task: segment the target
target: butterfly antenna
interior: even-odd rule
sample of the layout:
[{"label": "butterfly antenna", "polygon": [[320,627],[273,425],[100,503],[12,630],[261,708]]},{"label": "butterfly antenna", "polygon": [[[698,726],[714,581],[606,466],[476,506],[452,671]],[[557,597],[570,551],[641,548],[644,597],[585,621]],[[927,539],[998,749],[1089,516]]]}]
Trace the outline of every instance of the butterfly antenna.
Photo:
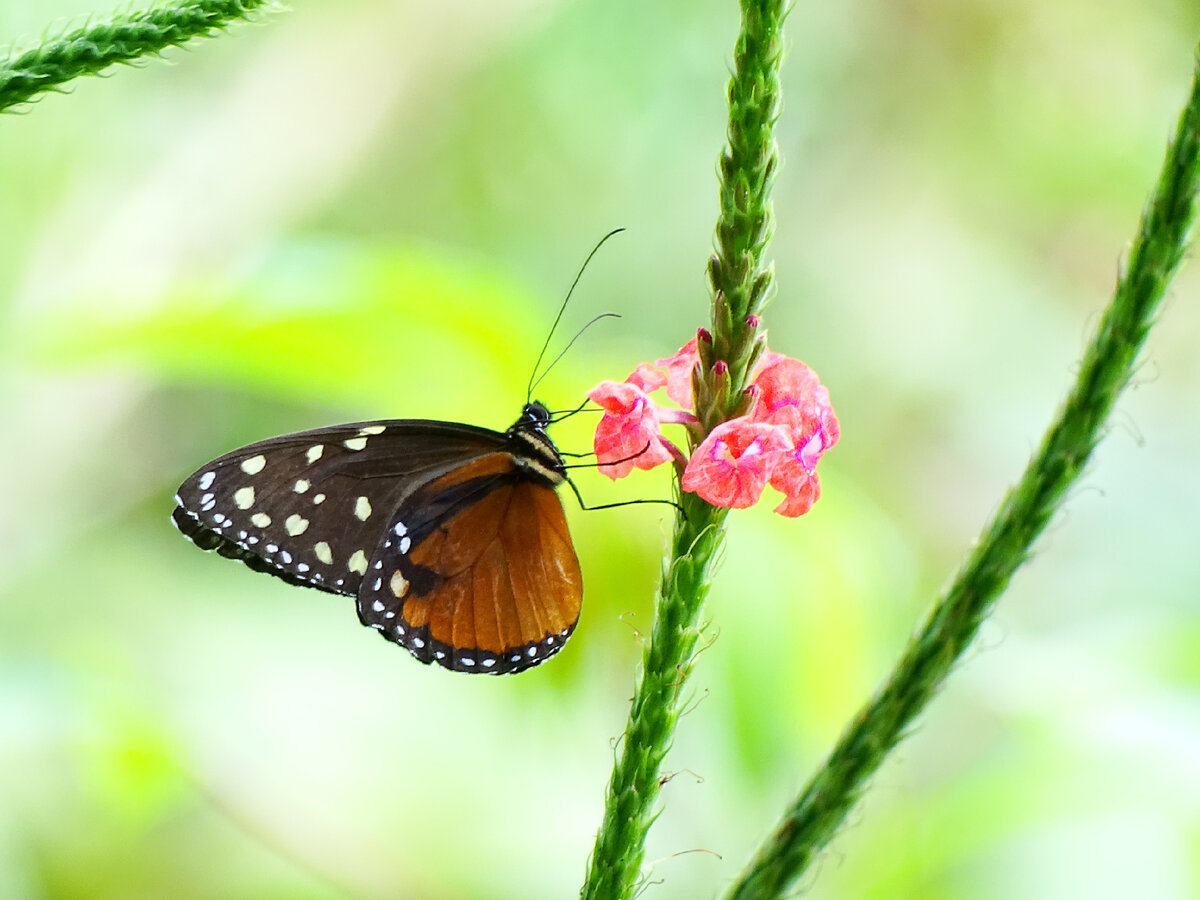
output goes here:
[{"label": "butterfly antenna", "polygon": [[[536,387],[563,354],[559,354],[542,375],[537,378],[537,372],[548,348],[554,333],[563,315],[574,290],[591,260],[603,244],[613,236],[625,230],[624,228],[615,228],[599,240],[582,264],[563,301],[542,347],[531,373],[527,394],[527,401],[532,397],[533,391]],[[598,317],[590,322],[572,339],[571,344],[588,327],[598,319],[614,315],[610,313]]]},{"label": "butterfly antenna", "polygon": [[527,400],[531,397],[533,392],[543,379],[566,354],[583,333],[598,321],[609,317],[620,318],[618,313],[607,312],[596,316],[581,328],[547,367],[540,377],[530,385]]}]

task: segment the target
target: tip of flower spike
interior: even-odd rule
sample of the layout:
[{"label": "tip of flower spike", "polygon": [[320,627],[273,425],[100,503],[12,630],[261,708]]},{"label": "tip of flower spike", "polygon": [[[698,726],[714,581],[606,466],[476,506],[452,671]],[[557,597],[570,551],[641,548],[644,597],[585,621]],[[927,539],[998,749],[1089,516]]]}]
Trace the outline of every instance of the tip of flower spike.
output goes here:
[{"label": "tip of flower spike", "polygon": [[745,320],[745,324],[752,329],[757,329],[760,324],[760,317],[754,314],[748,314]]},{"label": "tip of flower spike", "polygon": [[697,339],[705,344],[710,345],[714,342],[711,334],[706,328],[699,328],[697,331]]}]

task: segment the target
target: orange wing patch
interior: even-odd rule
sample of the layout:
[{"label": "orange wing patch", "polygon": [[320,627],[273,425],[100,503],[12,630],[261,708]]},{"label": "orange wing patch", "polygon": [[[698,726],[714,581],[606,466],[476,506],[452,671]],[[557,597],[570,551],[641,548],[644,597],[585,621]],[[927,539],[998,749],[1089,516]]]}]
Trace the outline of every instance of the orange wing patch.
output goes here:
[{"label": "orange wing patch", "polygon": [[419,658],[458,670],[515,672],[539,663],[558,651],[576,625],[582,603],[582,577],[560,500],[551,487],[525,480],[496,488],[449,519],[411,550],[406,563],[436,574],[435,582],[423,594],[412,590],[401,600],[399,622],[379,628],[386,636],[408,647]]}]

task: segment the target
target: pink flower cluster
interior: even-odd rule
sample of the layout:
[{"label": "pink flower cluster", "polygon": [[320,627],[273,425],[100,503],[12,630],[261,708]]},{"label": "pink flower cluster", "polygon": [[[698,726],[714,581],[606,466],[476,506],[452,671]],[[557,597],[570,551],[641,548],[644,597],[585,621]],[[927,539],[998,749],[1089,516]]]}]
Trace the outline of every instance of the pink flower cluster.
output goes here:
[{"label": "pink flower cluster", "polygon": [[[698,445],[689,460],[661,431],[662,424],[679,423],[695,428],[699,423],[692,411],[692,372],[700,363],[695,338],[672,356],[651,364],[643,363],[623,382],[603,381],[587,394],[605,410],[595,432],[594,449],[602,472],[614,479],[628,475],[634,468],[649,469],[672,460],[683,467],[682,488],[719,507],[742,508],[756,504],[768,483],[786,496],[775,512],[794,517],[806,513],[819,497],[820,486],[815,467],[823,453],[837,442],[840,428],[827,392],[814,372],[800,360],[767,351],[758,365],[748,392],[752,401],[747,413],[718,425]],[[649,395],[664,386],[668,397],[682,408],[674,409],[658,405]]]}]

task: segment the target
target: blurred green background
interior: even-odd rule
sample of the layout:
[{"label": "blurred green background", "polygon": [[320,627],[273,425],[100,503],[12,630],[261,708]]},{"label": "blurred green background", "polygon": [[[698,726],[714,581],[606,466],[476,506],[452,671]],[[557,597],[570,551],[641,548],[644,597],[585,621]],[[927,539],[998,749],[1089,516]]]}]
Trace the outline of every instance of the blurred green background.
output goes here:
[{"label": "blurred green background", "polygon": [[[554,662],[515,679],[472,679],[424,667],[358,625],[352,601],[294,588],[194,550],[167,522],[175,485],[211,456],[274,433],[367,417],[439,417],[504,428],[516,417],[537,348],[580,261],[607,229],[629,228],[596,258],[572,302],[560,340],[600,311],[624,316],[591,329],[537,392],[550,406],[573,406],[593,383],[675,350],[703,324],[727,73],[738,18],[732,0],[429,3],[307,0],[288,13],[103,80],[88,79],[0,123],[0,898],[509,898],[573,896],[582,878],[645,632],[670,509],[648,505],[586,514],[567,504],[588,587],[577,636]],[[1041,437],[1108,294],[1188,85],[1200,12],[1190,0],[908,0],[798,5],[790,17],[774,254],[780,289],[768,317],[772,348],[808,360],[830,388],[844,437],[822,464],[825,497],[809,517],[786,521],[763,508],[736,515],[710,607],[712,642],[701,658],[647,854],[649,897],[712,897],[729,881],[892,661]],[[811,898],[1192,898],[1200,896],[1200,309],[1200,270],[1176,281],[1136,379],[1092,464],[945,689],[802,885]],[[28,47],[51,24],[111,11],[86,0],[13,0],[0,6],[0,37]],[[663,472],[614,483],[585,470],[577,481],[591,504],[667,495]],[[563,450],[589,448],[583,415],[554,431]]]}]

